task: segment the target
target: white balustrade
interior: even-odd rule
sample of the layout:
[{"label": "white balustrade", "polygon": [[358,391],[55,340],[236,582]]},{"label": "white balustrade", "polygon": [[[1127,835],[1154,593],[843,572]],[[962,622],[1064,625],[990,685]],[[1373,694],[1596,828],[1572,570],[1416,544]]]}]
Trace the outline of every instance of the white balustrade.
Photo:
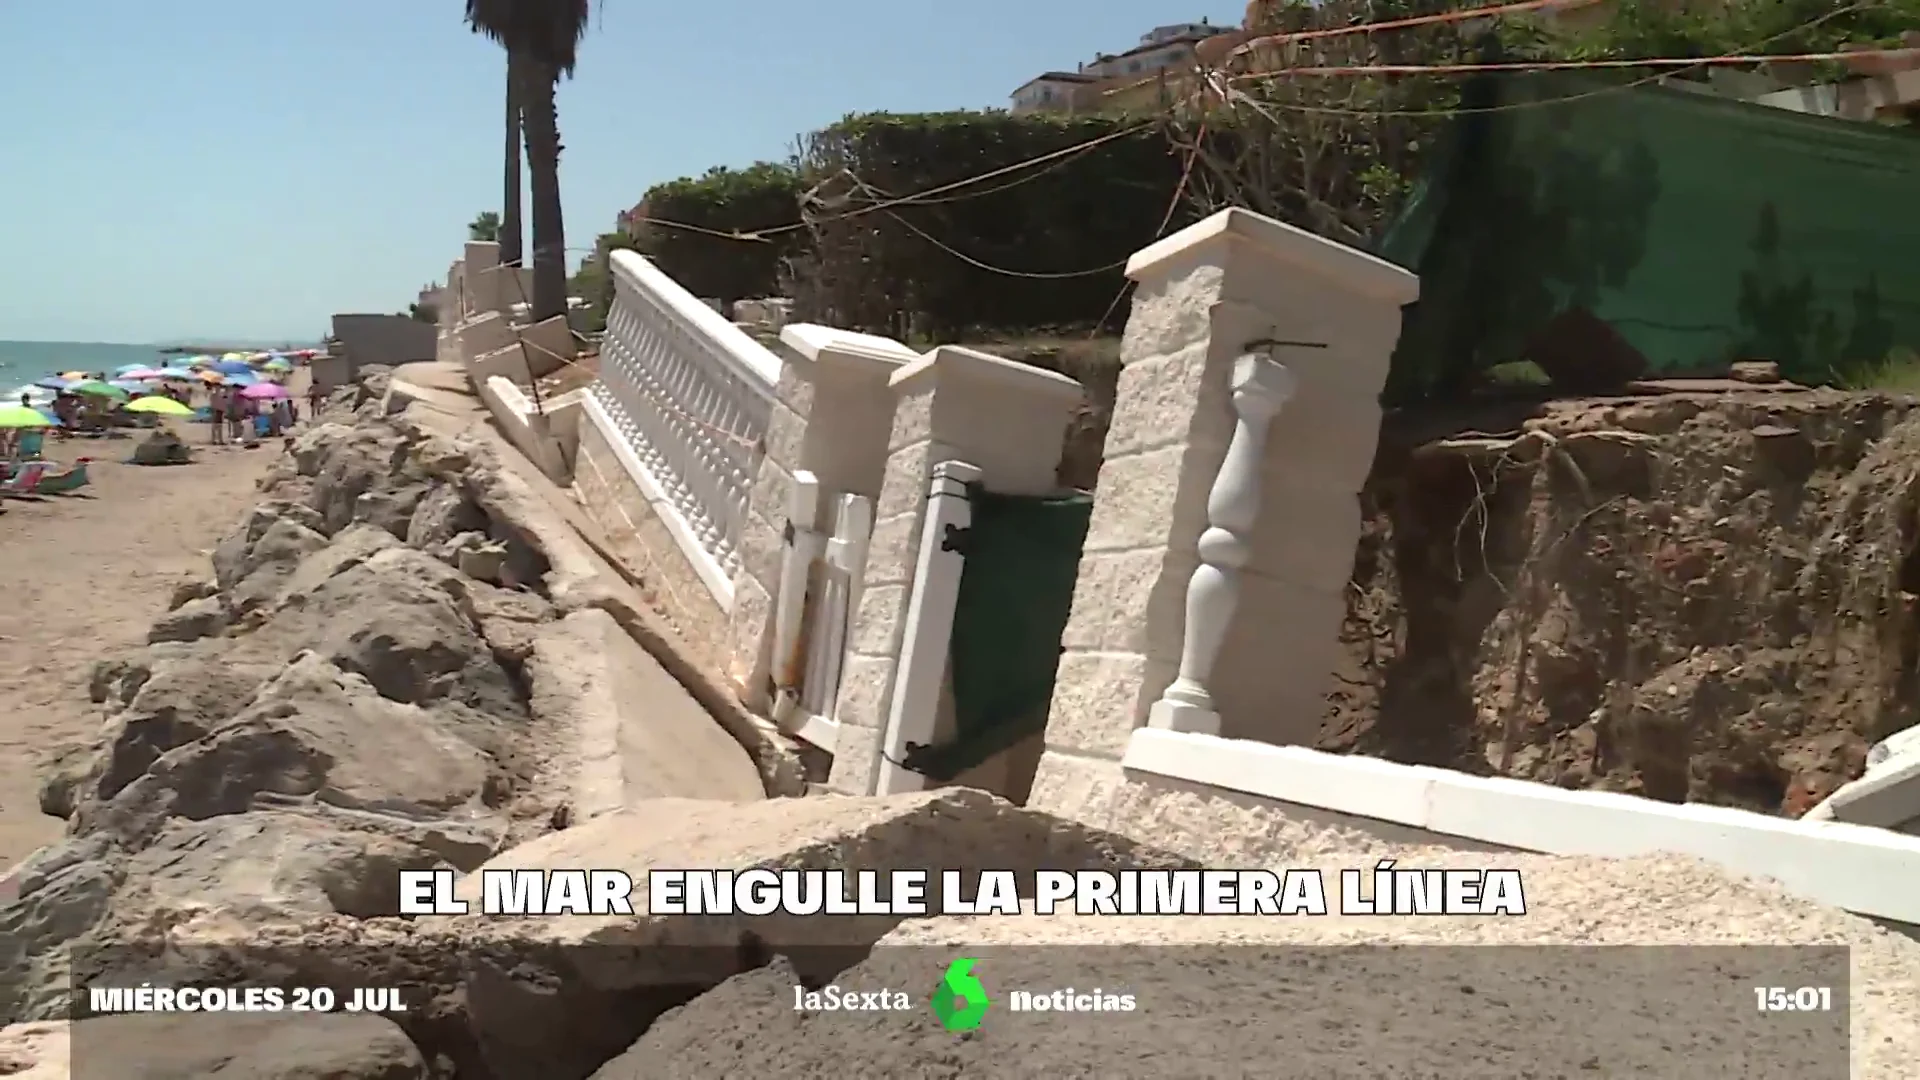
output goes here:
[{"label": "white balustrade", "polygon": [[833,535],[827,544],[818,578],[818,601],[810,605],[805,669],[801,684],[800,707],[808,714],[833,718],[847,645],[851,617],[856,610],[865,568],[872,523],[872,503],[866,497],[848,494],[839,496]]},{"label": "white balustrade", "polygon": [[872,527],[872,500],[847,493],[835,497],[835,516],[830,535],[821,526],[822,494],[814,474],[803,470],[795,473],[789,508],[790,527],[774,615],[773,717],[781,729],[831,753],[837,747],[839,729],[835,713],[852,614],[858,602]]},{"label": "white balustrade", "polygon": [[1236,416],[1235,428],[1207,501],[1208,525],[1196,544],[1200,564],[1191,577],[1186,598],[1184,636],[1177,677],[1149,711],[1150,727],[1217,736],[1221,719],[1207,685],[1238,603],[1239,573],[1251,556],[1249,537],[1260,509],[1263,459],[1270,423],[1296,389],[1293,376],[1283,365],[1267,357],[1248,354],[1236,359],[1230,377],[1231,402]]},{"label": "white balustrade", "polygon": [[610,258],[616,295],[601,350],[601,376],[591,392],[613,421],[636,458],[686,528],[673,530],[677,537],[691,538],[690,559],[712,561],[728,581],[739,564],[738,542],[760,457],[782,361],[637,253],[617,250]]}]

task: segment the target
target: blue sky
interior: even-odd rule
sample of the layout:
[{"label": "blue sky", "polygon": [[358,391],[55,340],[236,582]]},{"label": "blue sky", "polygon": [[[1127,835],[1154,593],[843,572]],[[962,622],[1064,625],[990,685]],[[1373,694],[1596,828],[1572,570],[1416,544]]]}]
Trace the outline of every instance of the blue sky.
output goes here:
[{"label": "blue sky", "polygon": [[[499,204],[502,53],[464,28],[460,0],[17,0],[0,4],[0,99],[11,103],[0,159],[0,224],[10,252],[0,264],[0,339],[146,342],[189,337],[314,338],[334,311],[399,311],[452,260],[472,214]],[[1199,20],[1237,24],[1245,4],[1231,0],[813,0],[709,0],[675,4],[605,0],[574,79],[559,90],[563,187],[570,245],[586,245],[651,184],[711,167],[785,157],[798,135],[858,110],[910,111],[998,105],[1031,75],[1130,46],[1152,25]]]}]

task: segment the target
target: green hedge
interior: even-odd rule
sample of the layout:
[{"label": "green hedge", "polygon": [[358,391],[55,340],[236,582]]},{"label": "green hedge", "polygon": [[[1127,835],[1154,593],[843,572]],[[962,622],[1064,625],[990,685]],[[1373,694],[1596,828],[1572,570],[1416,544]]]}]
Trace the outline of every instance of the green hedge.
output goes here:
[{"label": "green hedge", "polygon": [[697,231],[748,232],[793,224],[799,217],[800,180],[792,167],[764,162],[743,170],[714,167],[701,177],[674,180],[649,189],[644,196],[645,217],[695,226],[692,230],[641,222],[632,245],[695,295],[728,301],[779,295],[783,261],[805,241],[804,232],[789,229],[762,242],[737,240]]},{"label": "green hedge", "polygon": [[[1124,281],[1120,263],[1152,240],[1177,188],[1182,161],[1151,125],[1080,153],[895,207],[880,209],[887,201],[954,184],[1139,125],[1138,119],[1106,116],[1013,115],[1001,112],[853,115],[807,138],[798,175],[814,196],[811,252],[798,262],[797,307],[803,318],[915,340],[954,340],[984,331],[1005,332],[1088,324],[1103,317]],[[1105,266],[1100,273],[1050,277]]]}]

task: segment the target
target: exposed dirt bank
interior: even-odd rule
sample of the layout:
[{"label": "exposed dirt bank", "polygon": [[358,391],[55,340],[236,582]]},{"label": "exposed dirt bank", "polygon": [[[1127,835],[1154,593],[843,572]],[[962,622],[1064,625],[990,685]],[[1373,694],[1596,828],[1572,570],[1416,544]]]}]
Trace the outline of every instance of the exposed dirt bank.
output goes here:
[{"label": "exposed dirt bank", "polygon": [[1861,771],[1870,744],[1914,723],[1920,654],[1920,524],[1920,422],[1911,399],[1827,390],[1719,386],[1619,398],[1485,407],[1471,413],[1400,417],[1388,425],[1362,505],[1368,526],[1356,557],[1346,632],[1348,663],[1332,696],[1321,748],[1549,782],[1798,815]]}]

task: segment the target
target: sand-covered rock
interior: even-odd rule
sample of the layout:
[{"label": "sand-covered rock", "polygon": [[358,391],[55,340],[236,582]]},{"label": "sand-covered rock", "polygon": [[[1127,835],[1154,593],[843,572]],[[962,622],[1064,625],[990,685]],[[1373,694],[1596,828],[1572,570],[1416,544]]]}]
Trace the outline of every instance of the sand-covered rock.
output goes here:
[{"label": "sand-covered rock", "polygon": [[[1897,1080],[1912,1075],[1912,1048],[1920,1045],[1920,943],[1856,917],[1800,900],[1767,883],[1736,881],[1698,861],[1674,858],[1611,860],[1501,856],[1527,875],[1531,908],[1525,917],[1086,917],[1071,915],[913,919],[887,935],[866,958],[827,979],[783,960],[736,979],[659,1019],[631,1049],[593,1075],[596,1080],[667,1080],[724,1075],[819,1077],[881,1075],[949,1078],[1355,1076],[1729,1076],[1779,1078],[1844,1075],[1849,1026],[1855,1078]],[[968,957],[990,1005],[976,1031],[947,1031],[929,1007],[949,963]],[[912,1007],[887,1012],[794,1011],[793,986],[829,982],[846,990],[904,990]],[[1754,986],[1830,986],[1835,1008],[1796,1016],[1756,1009]],[[1071,989],[1082,1008],[1106,1004],[1104,1012],[1017,1011],[1010,996]],[[1133,1011],[1110,1008],[1130,993]]]},{"label": "sand-covered rock", "polygon": [[155,621],[148,633],[148,643],[173,642],[189,642],[222,634],[228,625],[227,612],[216,596],[190,600]]},{"label": "sand-covered rock", "polygon": [[147,1013],[68,1021],[35,1022],[0,1028],[0,1075],[16,1080],[87,1080],[112,1077],[127,1080],[322,1080],[425,1080],[432,1075],[419,1052],[396,1026],[379,1016],[263,1014],[174,1015]]},{"label": "sand-covered rock", "polygon": [[140,776],[103,804],[82,805],[73,824],[79,834],[107,830],[135,849],[150,841],[170,818],[200,819],[278,805],[297,805],[306,801],[388,813],[411,820],[465,814],[484,806],[490,770],[486,756],[422,709],[382,697],[367,680],[309,653],[263,685],[243,712],[206,735],[160,755]]},{"label": "sand-covered rock", "polygon": [[[301,433],[263,482],[263,496],[213,549],[210,578],[185,582],[138,649],[96,661],[87,692],[104,713],[99,735],[60,753],[40,792],[43,809],[68,819],[68,836],[0,878],[0,1021],[64,1017],[72,958],[116,953],[126,939],[189,920],[239,928],[325,916],[372,918],[397,912],[399,870],[476,867],[516,839],[568,824],[587,761],[615,763],[604,811],[649,789],[628,776],[655,776],[673,794],[757,798],[763,794],[742,751],[704,715],[639,698],[680,692],[676,683],[626,670],[652,661],[635,648],[618,667],[554,654],[563,643],[594,650],[619,643],[557,628],[564,611],[545,596],[546,538],[518,524],[499,525],[483,507],[501,474],[488,446],[448,440],[374,408],[377,402],[355,391],[325,421]],[[703,747],[714,777],[647,756],[678,757],[684,746]],[[548,654],[531,677],[528,669],[544,636]],[[540,702],[530,703],[530,677],[541,685]]]},{"label": "sand-covered rock", "polygon": [[[241,978],[284,985],[403,986],[410,1011],[397,1019],[424,1049],[452,1060],[463,1080],[580,1080],[633,1044],[653,1018],[786,949],[824,973],[851,965],[901,921],[897,916],[759,918],[647,914],[649,870],[694,867],[884,870],[937,866],[971,872],[992,866],[1017,869],[1184,865],[1185,861],[1118,836],[1021,809],[980,791],[950,790],[892,797],[777,800],[746,803],[667,799],[649,802],[516,847],[486,864],[485,869],[603,868],[624,870],[635,878],[634,915],[547,917],[430,916],[412,920],[319,918],[296,924],[252,926],[213,916],[157,928],[129,926],[115,945],[76,953],[76,979],[217,983]],[[478,900],[478,877],[468,876],[459,896]]]}]

